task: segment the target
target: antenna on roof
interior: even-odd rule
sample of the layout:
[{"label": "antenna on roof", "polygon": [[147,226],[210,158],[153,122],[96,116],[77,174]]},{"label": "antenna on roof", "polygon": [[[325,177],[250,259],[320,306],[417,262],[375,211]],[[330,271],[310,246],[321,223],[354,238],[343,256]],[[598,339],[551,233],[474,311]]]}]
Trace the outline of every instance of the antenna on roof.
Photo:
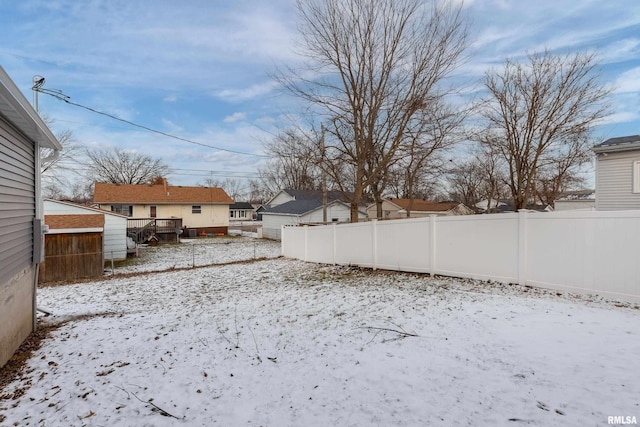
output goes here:
[{"label": "antenna on roof", "polygon": [[44,77],[39,75],[35,75],[32,80],[33,84],[32,88],[33,92],[33,97],[34,101],[33,101],[36,112],[38,112],[38,89],[45,83],[45,79]]}]

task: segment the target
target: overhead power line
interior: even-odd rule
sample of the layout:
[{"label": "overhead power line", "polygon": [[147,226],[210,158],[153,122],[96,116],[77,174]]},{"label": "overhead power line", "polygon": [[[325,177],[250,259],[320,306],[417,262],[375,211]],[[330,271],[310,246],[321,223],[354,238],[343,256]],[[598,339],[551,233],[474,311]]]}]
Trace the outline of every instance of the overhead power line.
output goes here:
[{"label": "overhead power line", "polygon": [[185,142],[226,152],[262,158],[267,158],[270,156],[249,153],[223,148],[195,141],[154,129],[116,116],[108,113],[103,112],[87,106],[71,101],[70,96],[66,95],[61,91],[56,89],[41,88],[44,78],[42,83],[34,85],[32,89],[37,92],[51,96],[68,104],[73,105],[110,118],[145,130],[154,133]]}]

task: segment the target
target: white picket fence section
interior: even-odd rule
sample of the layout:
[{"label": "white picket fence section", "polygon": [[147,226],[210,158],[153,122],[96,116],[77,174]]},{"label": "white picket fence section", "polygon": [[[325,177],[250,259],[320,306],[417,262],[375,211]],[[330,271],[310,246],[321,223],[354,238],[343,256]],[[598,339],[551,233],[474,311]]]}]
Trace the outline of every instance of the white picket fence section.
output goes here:
[{"label": "white picket fence section", "polygon": [[544,213],[524,212],[505,214],[435,217],[319,226],[283,227],[281,245],[284,256],[311,262],[344,265],[488,280],[549,288],[567,292],[592,293],[619,300],[640,301],[640,211],[572,211]]}]

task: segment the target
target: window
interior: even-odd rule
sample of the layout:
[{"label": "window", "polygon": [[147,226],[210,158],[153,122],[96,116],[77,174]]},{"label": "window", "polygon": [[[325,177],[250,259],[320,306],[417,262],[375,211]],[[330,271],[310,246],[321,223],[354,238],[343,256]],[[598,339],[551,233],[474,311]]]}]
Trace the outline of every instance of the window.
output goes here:
[{"label": "window", "polygon": [[150,218],[156,218],[157,212],[157,207],[155,206],[150,206]]},{"label": "window", "polygon": [[127,205],[117,204],[115,205],[111,205],[111,211],[117,213],[131,217],[133,216],[133,206],[131,205]]},{"label": "window", "polygon": [[633,193],[640,193],[640,160],[638,160],[633,162]]},{"label": "window", "polygon": [[201,205],[193,205],[192,208],[192,214],[200,214],[201,212]]}]

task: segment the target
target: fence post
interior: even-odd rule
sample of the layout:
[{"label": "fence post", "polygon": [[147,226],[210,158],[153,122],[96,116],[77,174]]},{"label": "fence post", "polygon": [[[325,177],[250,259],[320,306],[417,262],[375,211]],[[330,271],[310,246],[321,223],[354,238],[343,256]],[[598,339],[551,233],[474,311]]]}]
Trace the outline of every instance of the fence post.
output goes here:
[{"label": "fence post", "polygon": [[332,249],[333,253],[333,265],[336,265],[336,261],[337,241],[337,225],[334,221],[332,224],[333,236],[333,245]]},{"label": "fence post", "polygon": [[429,215],[430,235],[429,245],[430,249],[430,274],[433,278],[436,272],[436,219],[438,215],[434,214]]},{"label": "fence post", "polygon": [[304,261],[307,262],[308,260],[308,225],[305,225],[303,226],[304,230]]},{"label": "fence post", "polygon": [[372,245],[373,249],[372,260],[372,268],[374,271],[377,270],[378,244],[377,239],[378,241],[377,230],[377,219],[372,219],[371,221],[372,227],[371,225],[372,231],[372,239],[373,243]]},{"label": "fence post", "polygon": [[528,213],[524,210],[519,210],[518,213],[518,285],[525,285],[527,277],[527,223]]}]

